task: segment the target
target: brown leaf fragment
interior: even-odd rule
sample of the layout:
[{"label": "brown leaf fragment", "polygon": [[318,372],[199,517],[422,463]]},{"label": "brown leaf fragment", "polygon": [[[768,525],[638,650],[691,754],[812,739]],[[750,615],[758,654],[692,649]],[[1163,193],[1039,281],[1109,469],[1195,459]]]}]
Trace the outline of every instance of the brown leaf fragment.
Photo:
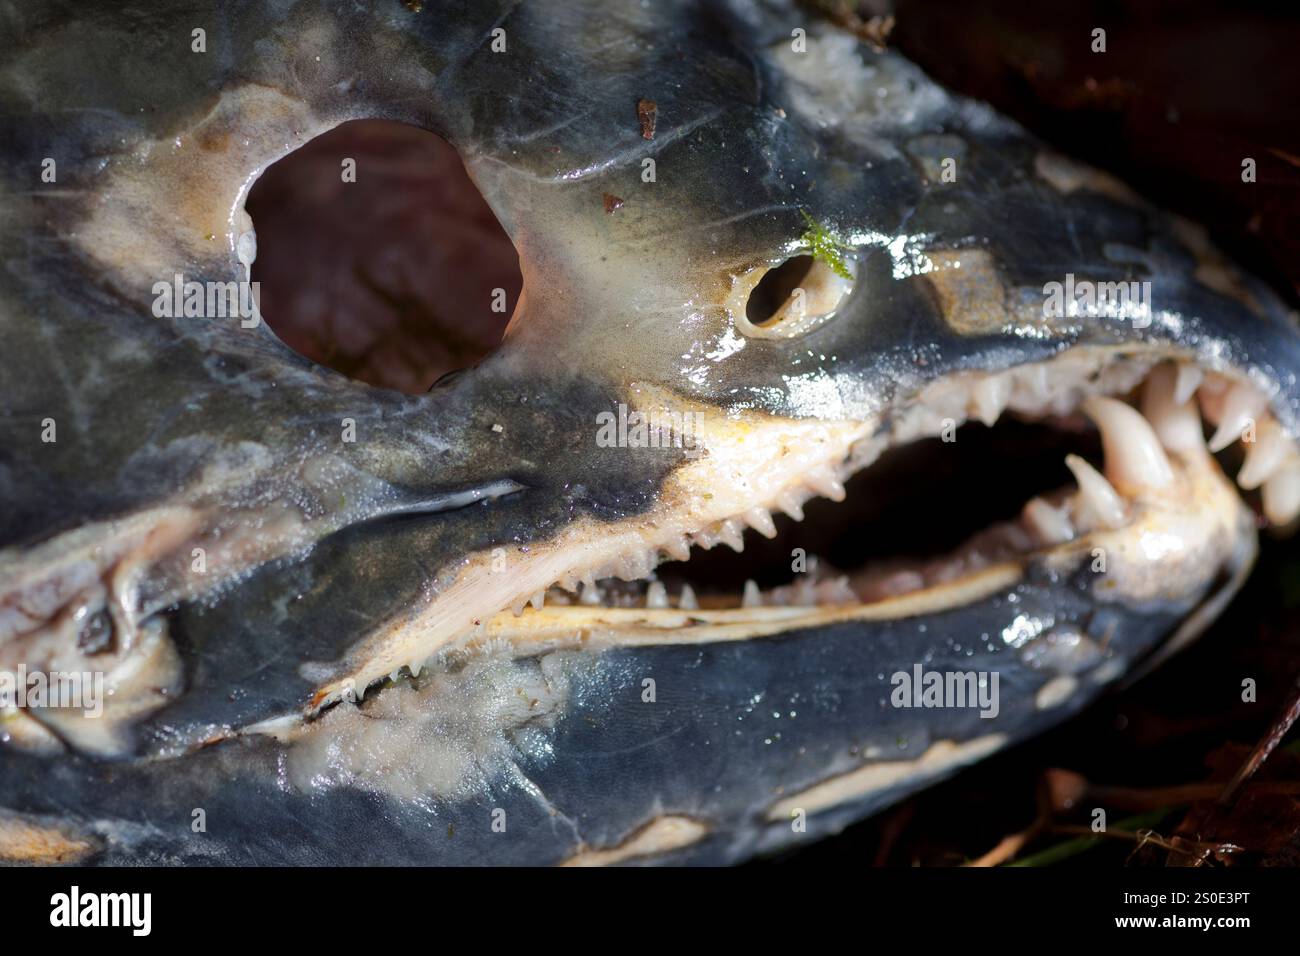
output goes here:
[{"label": "brown leaf fragment", "polygon": [[624,199],[610,193],[603,193],[603,203],[605,214],[612,214],[624,204]]},{"label": "brown leaf fragment", "polygon": [[642,137],[648,141],[654,138],[657,119],[657,104],[651,100],[643,98],[637,101],[636,109],[638,121],[640,125]]}]

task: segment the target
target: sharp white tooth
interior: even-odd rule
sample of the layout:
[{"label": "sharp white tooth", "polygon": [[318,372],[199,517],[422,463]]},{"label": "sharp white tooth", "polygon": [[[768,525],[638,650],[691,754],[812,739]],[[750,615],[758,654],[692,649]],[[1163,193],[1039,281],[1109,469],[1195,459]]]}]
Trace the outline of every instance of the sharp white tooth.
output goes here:
[{"label": "sharp white tooth", "polygon": [[722,541],[737,552],[742,552],[744,548],[743,535],[743,530],[739,522],[734,519],[728,519],[720,525],[719,536]]},{"label": "sharp white tooth", "polygon": [[685,536],[678,536],[664,545],[664,550],[669,556],[678,561],[685,561],[689,560],[690,545]]},{"label": "sharp white tooth", "polygon": [[691,610],[698,609],[698,600],[692,587],[688,584],[683,584],[679,597],[678,606],[680,609]]},{"label": "sharp white tooth", "polygon": [[1065,462],[1075,477],[1079,487],[1079,502],[1089,522],[1113,530],[1123,526],[1125,510],[1123,501],[1111,484],[1085,460],[1076,455],[1071,454],[1066,456]]},{"label": "sharp white tooth", "polygon": [[787,490],[782,492],[777,499],[777,503],[783,512],[792,518],[797,521],[802,521],[804,516],[802,504],[796,495],[792,492]]},{"label": "sharp white tooth", "polygon": [[1246,444],[1245,460],[1237,476],[1237,481],[1240,487],[1247,490],[1258,488],[1278,470],[1294,446],[1278,422],[1269,415],[1259,422],[1256,442]]},{"label": "sharp white tooth", "polygon": [[744,586],[741,604],[741,608],[749,608],[761,606],[762,602],[762,598],[761,593],[756,583],[751,579],[747,579]]},{"label": "sharp white tooth", "polygon": [[594,583],[590,584],[584,582],[580,600],[583,605],[592,606],[600,606],[603,602],[603,593]]},{"label": "sharp white tooth", "polygon": [[696,543],[702,548],[706,550],[712,549],[720,540],[717,534],[706,530],[701,530],[694,533],[693,537]]},{"label": "sharp white tooth", "polygon": [[1009,400],[1012,389],[1012,381],[1006,375],[992,375],[983,378],[976,382],[971,391],[971,412],[986,426],[993,426],[1001,415]]},{"label": "sharp white tooth", "polygon": [[1197,365],[1186,363],[1178,363],[1174,377],[1173,390],[1173,400],[1175,404],[1181,405],[1189,401],[1200,385],[1204,377],[1203,370]]},{"label": "sharp white tooth", "polygon": [[393,682],[397,682],[401,676],[400,667],[395,670],[389,674],[389,679]]},{"label": "sharp white tooth", "polygon": [[1263,483],[1261,492],[1264,514],[1272,524],[1282,526],[1290,524],[1300,513],[1300,460],[1291,459]]},{"label": "sharp white tooth", "polygon": [[532,606],[535,610],[540,610],[543,608],[545,601],[545,592],[539,590],[532,595],[530,602]]},{"label": "sharp white tooth", "polygon": [[422,664],[418,662],[412,662],[408,665],[408,669],[412,677],[418,677],[418,676],[423,668]]},{"label": "sharp white tooth", "polygon": [[515,601],[512,606],[512,610],[515,617],[518,617],[522,615],[527,604],[527,600],[522,598]]},{"label": "sharp white tooth", "polygon": [[818,494],[837,502],[843,501],[845,497],[845,488],[830,468],[826,467],[821,467],[810,470],[804,477],[805,483]]},{"label": "sharp white tooth", "polygon": [[1151,424],[1163,445],[1170,450],[1186,455],[1201,453],[1205,449],[1204,438],[1199,412],[1194,401],[1177,399],[1177,380],[1183,366],[1176,368],[1166,363],[1152,370],[1144,385],[1142,399],[1142,414]]},{"label": "sharp white tooth", "polygon": [[1058,509],[1042,498],[1034,498],[1026,504],[1023,510],[1024,521],[1043,545],[1052,546],[1073,540],[1075,534],[1074,529],[1065,510]]},{"label": "sharp white tooth", "polygon": [[766,538],[770,539],[775,537],[777,532],[772,518],[769,512],[761,508],[754,508],[745,513],[744,518],[747,524]]},{"label": "sharp white tooth", "polygon": [[666,589],[662,582],[655,581],[650,583],[646,593],[646,608],[657,609],[670,607]]},{"label": "sharp white tooth", "polygon": [[1130,494],[1145,488],[1158,489],[1169,485],[1173,479],[1173,471],[1159,440],[1146,419],[1134,408],[1116,399],[1094,395],[1084,401],[1083,408],[1098,426],[1103,440],[1106,478],[1120,490]]},{"label": "sharp white tooth", "polygon": [[1217,429],[1209,443],[1210,450],[1216,453],[1226,448],[1240,437],[1251,422],[1257,420],[1264,407],[1264,399],[1256,389],[1245,383],[1236,383],[1227,393],[1223,400],[1222,410]]}]

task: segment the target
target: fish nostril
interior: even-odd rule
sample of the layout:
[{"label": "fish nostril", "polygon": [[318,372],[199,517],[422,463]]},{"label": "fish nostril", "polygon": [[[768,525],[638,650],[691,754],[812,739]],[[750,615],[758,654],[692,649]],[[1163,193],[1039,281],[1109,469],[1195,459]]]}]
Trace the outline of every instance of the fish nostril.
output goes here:
[{"label": "fish nostril", "polygon": [[386,120],[357,120],[339,125],[271,165],[251,188],[246,206],[256,228],[257,252],[251,278],[259,284],[261,316],[286,346],[315,362],[367,383],[418,395],[451,373],[479,363],[499,345],[523,287],[518,256],[513,243],[470,178],[454,147],[432,132]]},{"label": "fish nostril", "polygon": [[735,278],[727,307],[741,332],[752,338],[791,338],[802,335],[831,319],[852,288],[854,272],[851,265],[841,265],[839,270],[811,254],[799,254],[771,267],[759,267]]},{"label": "fish nostril", "polygon": [[814,263],[813,256],[804,254],[792,257],[779,265],[768,270],[751,292],[747,301],[745,311],[747,319],[755,326],[763,327],[775,320],[778,312],[802,285]]}]

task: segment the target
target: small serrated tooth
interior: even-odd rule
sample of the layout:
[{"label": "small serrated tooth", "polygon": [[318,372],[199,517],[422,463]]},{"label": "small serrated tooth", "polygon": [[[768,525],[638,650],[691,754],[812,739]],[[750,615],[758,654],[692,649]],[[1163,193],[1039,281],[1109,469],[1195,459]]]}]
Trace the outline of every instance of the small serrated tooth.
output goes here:
[{"label": "small serrated tooth", "polygon": [[682,586],[678,602],[678,608],[685,610],[695,610],[699,607],[696,595],[692,587],[687,583]]},{"label": "small serrated tooth", "polygon": [[799,499],[792,491],[786,490],[781,493],[777,498],[777,503],[783,512],[796,521],[802,521],[804,517],[802,505]]},{"label": "small serrated tooth", "polygon": [[1262,504],[1265,515],[1272,524],[1282,526],[1290,524],[1300,512],[1300,460],[1290,459],[1264,482],[1261,489]]},{"label": "small serrated tooth", "polygon": [[1079,487],[1078,500],[1086,513],[1097,525],[1113,530],[1123,526],[1125,511],[1123,500],[1107,479],[1085,460],[1077,455],[1069,454],[1065,459],[1066,464],[1074,475]]},{"label": "small serrated tooth", "polygon": [[580,603],[587,606],[600,606],[603,602],[603,591],[593,583],[588,583],[584,580],[582,591],[580,597]]},{"label": "small serrated tooth", "polygon": [[646,591],[645,606],[649,609],[660,609],[670,607],[666,589],[663,583],[658,581],[652,581]]},{"label": "small serrated tooth", "polygon": [[1161,489],[1173,482],[1173,471],[1163,448],[1149,422],[1134,408],[1113,398],[1095,395],[1083,401],[1083,410],[1098,426],[1103,441],[1106,478],[1123,493],[1132,494],[1144,489]]},{"label": "small serrated tooth", "polygon": [[1187,399],[1178,402],[1176,381],[1180,370],[1166,363],[1152,370],[1143,386],[1141,410],[1163,445],[1170,450],[1184,455],[1203,454],[1205,447],[1204,433],[1197,404]]},{"label": "small serrated tooth", "polygon": [[423,668],[423,663],[413,661],[407,665],[411,676],[413,677],[418,677]]},{"label": "small serrated tooth", "polygon": [[719,534],[721,540],[737,552],[742,552],[744,548],[743,533],[741,525],[734,519],[728,519],[721,524]]},{"label": "small serrated tooth", "polygon": [[766,538],[770,539],[775,538],[777,531],[773,520],[769,512],[762,508],[753,508],[746,512],[744,516],[745,522]]},{"label": "small serrated tooth", "polygon": [[1223,400],[1222,410],[1217,429],[1209,442],[1209,450],[1216,453],[1225,449],[1240,437],[1245,429],[1259,416],[1264,407],[1264,399],[1256,389],[1246,383],[1237,383],[1230,388]]},{"label": "small serrated tooth", "polygon": [[757,607],[762,605],[762,598],[761,593],[756,583],[751,579],[747,579],[744,585],[742,596],[741,608],[747,608]]},{"label": "small serrated tooth", "polygon": [[816,493],[833,501],[840,502],[845,499],[845,490],[844,486],[829,467],[820,467],[811,470],[804,475],[804,482]]},{"label": "small serrated tooth", "polygon": [[400,666],[388,675],[390,680],[395,683],[400,679],[401,673],[401,668]]},{"label": "small serrated tooth", "polygon": [[977,381],[971,390],[970,401],[970,408],[975,417],[985,425],[990,427],[994,425],[1006,407],[1012,393],[1012,382],[1006,375],[989,375]]},{"label": "small serrated tooth", "polygon": [[545,591],[539,590],[533,594],[529,602],[535,610],[540,610],[544,607],[545,601]]},{"label": "small serrated tooth", "polygon": [[577,593],[578,587],[578,580],[573,573],[566,573],[558,582],[561,588],[572,593]]},{"label": "small serrated tooth", "polygon": [[1074,539],[1075,532],[1068,515],[1063,509],[1058,509],[1042,498],[1033,498],[1025,505],[1023,511],[1023,520],[1043,545],[1054,546]]},{"label": "small serrated tooth", "polygon": [[815,606],[817,602],[817,585],[805,575],[795,586],[791,602],[797,606]]},{"label": "small serrated tooth", "polygon": [[669,540],[662,548],[673,559],[679,561],[688,561],[690,557],[690,545],[688,539],[683,535],[679,535]]},{"label": "small serrated tooth", "polygon": [[517,598],[511,606],[514,617],[518,617],[522,615],[528,603],[527,598]]},{"label": "small serrated tooth", "polygon": [[1246,490],[1258,488],[1275,473],[1295,447],[1278,422],[1270,416],[1260,421],[1255,443],[1246,443],[1245,459],[1237,477],[1238,486]]},{"label": "small serrated tooth", "polygon": [[1178,363],[1173,384],[1173,400],[1175,404],[1182,405],[1190,400],[1204,379],[1204,372],[1199,366],[1189,363]]},{"label": "small serrated tooth", "polygon": [[691,535],[698,546],[706,550],[712,549],[720,541],[719,536],[715,533],[706,529],[702,529]]},{"label": "small serrated tooth", "polygon": [[857,596],[849,584],[847,576],[840,576],[832,581],[824,583],[819,587],[820,603],[831,605],[857,603]]}]

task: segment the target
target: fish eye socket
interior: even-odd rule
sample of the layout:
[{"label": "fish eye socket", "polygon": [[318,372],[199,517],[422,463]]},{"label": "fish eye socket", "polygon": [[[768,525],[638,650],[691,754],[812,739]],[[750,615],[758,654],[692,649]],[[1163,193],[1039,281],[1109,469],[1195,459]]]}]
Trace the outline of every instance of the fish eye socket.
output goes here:
[{"label": "fish eye socket", "polygon": [[760,266],[735,278],[728,308],[740,330],[747,336],[755,338],[791,338],[803,335],[830,320],[853,287],[853,265],[846,266],[851,277],[846,278],[828,263],[808,254],[798,254],[772,266]]},{"label": "fish eye socket", "polygon": [[261,317],[290,350],[354,379],[412,394],[426,393],[433,384],[484,360],[500,343],[523,289],[518,256],[513,243],[470,178],[454,146],[432,132],[388,120],[354,120],[321,134],[267,168],[250,190],[246,207],[256,229],[257,251],[251,277],[259,285]]}]

